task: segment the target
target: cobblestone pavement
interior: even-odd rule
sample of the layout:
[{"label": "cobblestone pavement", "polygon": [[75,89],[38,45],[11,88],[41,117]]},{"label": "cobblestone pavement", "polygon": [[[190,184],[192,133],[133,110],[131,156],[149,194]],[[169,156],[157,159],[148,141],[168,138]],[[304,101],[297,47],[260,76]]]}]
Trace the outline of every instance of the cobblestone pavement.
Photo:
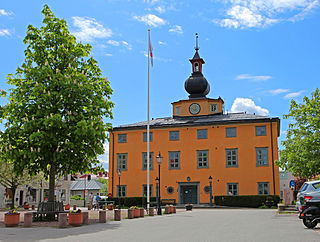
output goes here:
[{"label": "cobblestone pavement", "polygon": [[[189,213],[181,209],[177,214],[141,218],[135,219],[125,219],[120,222],[110,221],[104,224],[92,224],[87,226],[75,227],[69,227],[65,229],[58,229],[57,227],[9,228],[0,228],[0,241],[75,241],[79,242],[84,241],[115,241],[119,242],[126,241],[196,241],[243,241],[248,242],[252,241],[265,242],[273,241],[285,242],[306,241],[310,242],[315,241],[320,241],[320,228],[319,224],[314,230],[306,229],[297,215],[277,215],[276,210],[262,209],[195,209]],[[92,216],[96,216],[98,212],[93,210]]]}]

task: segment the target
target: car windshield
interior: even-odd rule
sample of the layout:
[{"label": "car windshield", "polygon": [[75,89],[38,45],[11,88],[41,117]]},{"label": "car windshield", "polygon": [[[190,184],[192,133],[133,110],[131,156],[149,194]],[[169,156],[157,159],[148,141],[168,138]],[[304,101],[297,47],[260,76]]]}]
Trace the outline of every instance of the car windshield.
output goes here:
[{"label": "car windshield", "polygon": [[306,182],[302,187],[300,191],[301,192],[305,191],[307,189],[308,185]]},{"label": "car windshield", "polygon": [[319,183],[315,183],[311,185],[316,189],[320,188],[320,182]]}]

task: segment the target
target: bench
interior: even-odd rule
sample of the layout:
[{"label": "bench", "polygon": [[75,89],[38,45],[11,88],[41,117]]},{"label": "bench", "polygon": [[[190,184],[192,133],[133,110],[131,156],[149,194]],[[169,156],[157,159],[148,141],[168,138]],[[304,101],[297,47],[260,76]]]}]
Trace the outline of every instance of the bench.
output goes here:
[{"label": "bench", "polygon": [[161,205],[176,205],[176,199],[161,199]]},{"label": "bench", "polygon": [[57,221],[59,213],[66,213],[68,212],[64,211],[63,202],[59,202],[55,201],[56,202],[40,202],[39,204],[36,212],[33,212],[33,221],[53,221],[53,220]]}]

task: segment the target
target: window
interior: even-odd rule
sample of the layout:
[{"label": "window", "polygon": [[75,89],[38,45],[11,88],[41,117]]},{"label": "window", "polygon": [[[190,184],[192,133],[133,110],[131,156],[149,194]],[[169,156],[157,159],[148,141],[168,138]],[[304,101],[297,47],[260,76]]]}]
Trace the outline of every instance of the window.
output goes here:
[{"label": "window", "polygon": [[320,188],[320,182],[312,184],[312,186],[316,189]]},{"label": "window", "polygon": [[268,148],[256,148],[256,165],[259,166],[268,166]]},{"label": "window", "polygon": [[258,195],[270,194],[269,193],[269,182],[258,182]]},{"label": "window", "polygon": [[227,191],[228,195],[238,195],[238,183],[228,183],[227,186]]},{"label": "window", "polygon": [[195,72],[198,72],[199,70],[199,64],[197,63],[194,64],[195,70]]},{"label": "window", "polygon": [[117,170],[127,170],[127,153],[117,153]]},{"label": "window", "polygon": [[169,194],[173,194],[174,190],[174,188],[170,186],[170,187],[167,188],[167,193]]},{"label": "window", "polygon": [[118,143],[127,143],[127,134],[118,134]]},{"label": "window", "polygon": [[207,139],[207,129],[201,129],[197,130],[197,138],[200,139]]},{"label": "window", "polygon": [[226,128],[226,137],[236,137],[236,127],[231,127],[233,128]]},{"label": "window", "polygon": [[256,126],[255,128],[255,132],[256,136],[266,136],[266,126]]},{"label": "window", "polygon": [[[143,170],[147,170],[147,152],[142,152],[142,168]],[[149,168],[151,171],[153,168],[153,152],[150,152],[149,155],[150,160],[148,161],[150,161]]]},{"label": "window", "polygon": [[169,169],[180,169],[180,152],[178,151],[172,151],[174,152],[169,152]]},{"label": "window", "polygon": [[172,141],[179,140],[179,131],[169,131],[169,140]]},{"label": "window", "polygon": [[[147,186],[145,183],[143,186],[143,197],[146,197],[147,195]],[[151,183],[149,186],[149,196],[152,197],[153,191],[153,186]]]},{"label": "window", "polygon": [[121,186],[117,185],[117,197],[126,197],[126,185],[119,185]]},{"label": "window", "polygon": [[210,107],[210,111],[214,113],[215,112],[217,112],[217,104],[211,104]]},{"label": "window", "polygon": [[238,167],[238,149],[234,148],[236,149],[226,149],[226,167]]},{"label": "window", "polygon": [[[147,142],[147,132],[144,132],[143,135],[143,142]],[[149,132],[149,141],[152,142],[153,135],[152,132]]]},{"label": "window", "polygon": [[181,113],[181,107],[179,106],[180,107],[176,107],[176,115],[180,115]]},{"label": "window", "polygon": [[207,150],[199,150],[201,151],[197,151],[197,167],[200,168],[209,168],[208,159],[208,155],[209,151]]}]

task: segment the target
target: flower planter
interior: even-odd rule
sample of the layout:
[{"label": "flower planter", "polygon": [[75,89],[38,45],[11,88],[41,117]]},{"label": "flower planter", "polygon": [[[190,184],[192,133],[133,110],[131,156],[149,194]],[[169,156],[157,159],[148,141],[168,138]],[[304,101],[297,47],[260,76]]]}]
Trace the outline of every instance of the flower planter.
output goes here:
[{"label": "flower planter", "polygon": [[113,210],[114,209],[114,205],[113,204],[109,204],[108,206],[108,210]]},{"label": "flower planter", "polygon": [[20,221],[20,215],[19,213],[16,213],[12,214],[5,214],[4,221],[5,226],[8,227],[17,227],[19,225]]},{"label": "flower planter", "polygon": [[144,208],[140,208],[139,211],[140,209],[140,217],[144,217]]},{"label": "flower planter", "polygon": [[174,209],[173,205],[170,205],[169,208],[169,212],[170,214],[173,213]]},{"label": "flower planter", "polygon": [[83,222],[83,217],[82,213],[69,213],[69,217],[68,221],[69,225],[74,226],[81,226]]},{"label": "flower planter", "polygon": [[63,207],[65,207],[65,210],[70,210],[70,204],[67,204]]},{"label": "flower planter", "polygon": [[140,209],[136,208],[134,210],[134,218],[139,218],[140,216]]},{"label": "flower planter", "polygon": [[165,208],[165,214],[170,214],[170,208],[171,207],[167,206]]},{"label": "flower planter", "polygon": [[30,206],[30,205],[26,203],[25,205],[24,203],[24,208],[25,210],[29,210]]}]

